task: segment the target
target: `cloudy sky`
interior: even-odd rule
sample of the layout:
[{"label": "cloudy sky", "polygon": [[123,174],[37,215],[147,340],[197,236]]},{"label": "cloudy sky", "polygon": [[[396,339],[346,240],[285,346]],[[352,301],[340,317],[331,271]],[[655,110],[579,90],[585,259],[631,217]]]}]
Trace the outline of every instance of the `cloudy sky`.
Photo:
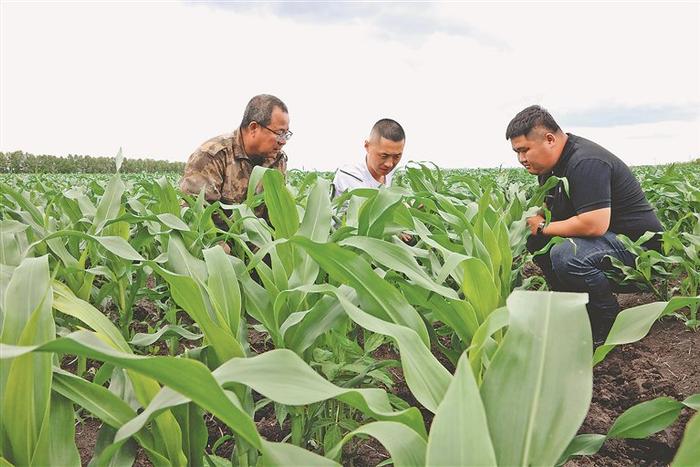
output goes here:
[{"label": "cloudy sky", "polygon": [[203,140],[236,128],[249,97],[261,93],[273,93],[288,103],[293,136],[286,149],[292,168],[330,169],[363,156],[363,142],[373,122],[386,116],[398,120],[408,132],[404,160],[431,160],[443,167],[481,167],[516,166],[515,156],[504,136],[506,125],[516,112],[535,102],[548,108],[564,129],[604,144],[630,165],[684,161],[700,157],[700,2],[552,3],[334,3],[284,2],[266,4],[234,2],[1,2],[0,19],[0,151],[22,150],[37,154],[115,155],[121,145],[127,157],[148,157],[184,161]]}]

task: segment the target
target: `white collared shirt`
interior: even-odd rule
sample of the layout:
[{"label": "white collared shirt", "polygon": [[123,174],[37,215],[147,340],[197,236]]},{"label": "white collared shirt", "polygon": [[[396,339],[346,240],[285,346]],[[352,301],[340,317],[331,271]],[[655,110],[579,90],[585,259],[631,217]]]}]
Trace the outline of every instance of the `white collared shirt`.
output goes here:
[{"label": "white collared shirt", "polygon": [[393,170],[385,176],[385,183],[378,182],[371,174],[367,166],[366,158],[353,165],[346,165],[338,169],[335,174],[333,181],[334,193],[334,197],[340,195],[346,191],[357,188],[377,188],[383,185],[390,186],[393,178]]}]

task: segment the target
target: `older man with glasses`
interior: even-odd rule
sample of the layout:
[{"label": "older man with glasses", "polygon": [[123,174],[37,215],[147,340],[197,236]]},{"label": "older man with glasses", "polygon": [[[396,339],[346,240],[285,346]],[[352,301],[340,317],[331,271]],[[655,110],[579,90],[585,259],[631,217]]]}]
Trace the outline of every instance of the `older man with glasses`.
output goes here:
[{"label": "older man with glasses", "polygon": [[[250,177],[254,167],[259,166],[275,169],[286,175],[287,157],[282,149],[293,133],[289,129],[289,118],[287,106],[276,96],[261,94],[252,98],[246,107],[241,124],[237,129],[230,133],[214,137],[205,142],[189,157],[180,186],[181,191],[197,196],[203,189],[206,200],[210,202],[219,201],[224,204],[240,203],[245,199]],[[225,223],[220,218],[214,217],[216,224],[225,230]],[[258,209],[255,214],[266,218],[264,209]]]}]

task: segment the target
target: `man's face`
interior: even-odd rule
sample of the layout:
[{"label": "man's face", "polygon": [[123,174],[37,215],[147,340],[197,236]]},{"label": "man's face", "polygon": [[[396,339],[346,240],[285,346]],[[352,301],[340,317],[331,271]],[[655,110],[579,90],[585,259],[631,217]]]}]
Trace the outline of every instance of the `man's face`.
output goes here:
[{"label": "man's face", "polygon": [[528,135],[517,136],[511,139],[512,149],[516,152],[519,162],[527,169],[530,174],[537,175],[548,173],[552,170],[557,160],[555,146],[555,135],[543,129],[534,128]]},{"label": "man's face", "polygon": [[378,136],[366,141],[364,145],[367,152],[367,165],[370,172],[375,178],[387,175],[397,166],[401,159],[405,143],[405,139],[397,142]]},{"label": "man's face", "polygon": [[262,156],[266,158],[276,158],[287,141],[283,136],[289,129],[289,115],[281,110],[279,107],[274,107],[269,125],[263,126],[257,122],[251,128],[250,134],[253,141],[253,145],[250,149],[251,153]]}]

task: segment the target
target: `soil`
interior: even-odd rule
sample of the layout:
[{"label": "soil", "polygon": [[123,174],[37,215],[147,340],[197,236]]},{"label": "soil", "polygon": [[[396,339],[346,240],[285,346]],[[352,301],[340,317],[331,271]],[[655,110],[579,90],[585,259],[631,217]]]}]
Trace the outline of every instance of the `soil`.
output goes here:
[{"label": "soil", "polygon": [[[680,321],[674,318],[666,318],[654,324],[648,336],[638,342],[616,348],[594,369],[593,398],[589,412],[579,432],[605,434],[618,416],[633,405],[662,396],[668,396],[681,400],[700,391],[700,360],[697,356],[700,348],[700,332],[692,332]],[[567,467],[580,466],[664,466],[670,463],[680,443],[685,426],[693,411],[685,408],[676,423],[649,438],[640,440],[624,439],[608,439],[596,455],[576,458],[566,463]]]},{"label": "soil", "polygon": [[91,459],[92,459],[99,429],[101,425],[101,421],[94,419],[85,419],[76,425],[75,430],[75,439],[81,461],[81,466],[87,466]]},{"label": "soil", "polygon": [[251,351],[257,354],[261,354],[274,349],[274,345],[271,339],[268,334],[256,330],[251,326],[248,330],[248,340]]},{"label": "soil", "polygon": [[[85,467],[89,464],[93,457],[99,431],[102,424],[100,420],[92,418],[85,418],[75,426],[75,439],[81,462],[81,466]],[[136,457],[133,464],[134,467],[150,467],[152,465],[142,448],[138,447],[136,453]]]}]

